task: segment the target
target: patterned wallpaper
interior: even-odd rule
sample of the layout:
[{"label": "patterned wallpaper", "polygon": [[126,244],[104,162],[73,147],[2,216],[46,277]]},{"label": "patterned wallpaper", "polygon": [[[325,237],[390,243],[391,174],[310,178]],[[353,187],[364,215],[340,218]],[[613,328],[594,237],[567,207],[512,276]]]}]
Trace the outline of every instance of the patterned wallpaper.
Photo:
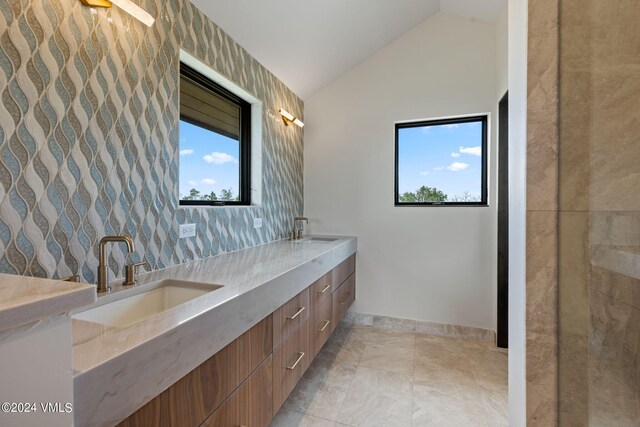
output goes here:
[{"label": "patterned wallpaper", "polygon": [[[150,29],[118,9],[89,9],[76,0],[2,0],[0,6],[0,272],[43,277],[61,277],[78,273],[85,282],[95,283],[98,260],[98,240],[105,235],[124,234],[134,237],[137,253],[134,259],[145,258],[152,270],[276,240],[290,231],[293,217],[303,210],[303,131],[297,127],[285,127],[276,112],[281,106],[302,114],[301,100],[187,0],[138,0],[139,4],[157,18]],[[180,47],[264,101],[262,155],[262,203],[261,207],[183,208],[178,207],[178,98],[179,52]],[[177,224],[196,222],[197,238],[177,240]],[[125,258],[116,244],[109,265],[112,273],[121,277]],[[253,217],[264,217],[262,229],[253,229]]]}]

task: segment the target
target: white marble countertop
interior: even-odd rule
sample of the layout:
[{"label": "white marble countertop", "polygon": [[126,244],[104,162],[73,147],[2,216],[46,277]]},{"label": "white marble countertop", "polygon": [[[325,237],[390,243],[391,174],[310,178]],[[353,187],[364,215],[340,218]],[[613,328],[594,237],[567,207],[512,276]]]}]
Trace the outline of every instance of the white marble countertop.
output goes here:
[{"label": "white marble countertop", "polygon": [[99,298],[94,307],[134,294],[160,280],[174,279],[207,284],[220,284],[222,288],[198,297],[185,303],[122,328],[73,319],[74,416],[76,425],[89,426],[110,426],[116,424],[230,343],[276,309],[355,252],[357,248],[357,238],[336,236],[336,241],[310,241],[294,242],[283,240],[153,272],[139,276],[139,285],[133,289],[123,289],[115,285],[111,294]]},{"label": "white marble countertop", "polygon": [[19,327],[70,312],[75,309],[95,302],[96,298],[95,286],[54,280],[5,274],[0,274],[0,327],[2,331]]}]

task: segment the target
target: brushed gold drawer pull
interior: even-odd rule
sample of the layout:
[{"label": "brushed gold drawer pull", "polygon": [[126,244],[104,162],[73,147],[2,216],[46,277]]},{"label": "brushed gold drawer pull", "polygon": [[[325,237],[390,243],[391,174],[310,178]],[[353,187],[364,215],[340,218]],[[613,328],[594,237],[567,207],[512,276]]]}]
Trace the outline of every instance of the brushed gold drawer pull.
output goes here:
[{"label": "brushed gold drawer pull", "polygon": [[340,303],[340,305],[344,305],[349,299],[351,295],[351,292],[348,292],[345,296],[345,297]]},{"label": "brushed gold drawer pull", "polygon": [[288,365],[286,368],[288,370],[294,370],[305,355],[305,353],[303,352],[298,352],[298,357],[294,364],[293,365],[289,367]]},{"label": "brushed gold drawer pull", "polygon": [[287,316],[286,319],[289,320],[293,320],[297,318],[306,308],[307,307],[301,306],[303,307],[299,307],[298,311],[293,315],[291,316]]},{"label": "brushed gold drawer pull", "polygon": [[328,326],[331,323],[330,320],[326,320],[322,328],[318,329],[318,332],[324,332],[324,331]]},{"label": "brushed gold drawer pull", "polygon": [[328,285],[320,291],[317,292],[322,294],[323,293],[324,293],[331,288],[331,285],[330,284]]}]

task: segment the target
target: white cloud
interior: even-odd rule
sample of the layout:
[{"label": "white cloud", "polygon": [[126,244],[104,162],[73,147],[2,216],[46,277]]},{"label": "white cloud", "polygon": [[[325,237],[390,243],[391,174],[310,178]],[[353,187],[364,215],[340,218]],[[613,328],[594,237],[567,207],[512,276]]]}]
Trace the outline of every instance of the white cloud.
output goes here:
[{"label": "white cloud", "polygon": [[460,126],[460,124],[456,123],[452,124],[450,124],[444,125],[442,126],[448,129],[454,129]]},{"label": "white cloud", "polygon": [[476,156],[481,156],[482,154],[482,150],[481,146],[476,146],[474,147],[460,147],[460,153],[468,154]]},{"label": "white cloud", "polygon": [[234,163],[238,163],[238,160],[231,155],[227,153],[217,152],[212,152],[211,154],[207,154],[202,159],[208,163],[212,163],[217,165],[221,165],[227,163],[233,162]]},{"label": "white cloud", "polygon": [[456,158],[460,157],[460,153],[454,152],[452,154],[451,152],[451,157]]},{"label": "white cloud", "polygon": [[451,171],[455,172],[463,170],[469,167],[469,165],[465,163],[459,162],[455,162],[453,163],[446,168],[450,171]]},{"label": "white cloud", "polygon": [[179,154],[182,156],[190,155],[194,153],[194,150],[192,149],[184,149],[179,151]]},{"label": "white cloud", "polygon": [[188,184],[192,186],[196,186],[197,184],[197,182],[192,180],[190,180],[189,179]]},{"label": "white cloud", "polygon": [[425,176],[429,175],[429,172],[427,171],[423,171],[419,173],[421,174],[419,175]]},{"label": "white cloud", "polygon": [[201,182],[204,184],[212,186],[216,184],[216,181],[210,178],[206,178],[201,180]]},{"label": "white cloud", "polygon": [[437,171],[441,171],[445,169],[445,167],[435,167],[434,170]]}]

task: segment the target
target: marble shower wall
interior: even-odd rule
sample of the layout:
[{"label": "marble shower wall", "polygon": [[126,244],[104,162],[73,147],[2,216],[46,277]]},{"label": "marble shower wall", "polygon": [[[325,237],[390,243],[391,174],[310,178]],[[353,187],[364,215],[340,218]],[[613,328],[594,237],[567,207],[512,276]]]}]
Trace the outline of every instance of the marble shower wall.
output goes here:
[{"label": "marble shower wall", "polygon": [[640,29],[637,24],[640,19],[640,3],[629,0],[612,2],[604,0],[560,0],[560,199],[560,265],[559,279],[560,301],[560,426],[640,426],[640,160]]},{"label": "marble shower wall", "polygon": [[529,1],[527,125],[527,172],[526,307],[526,374],[527,394],[526,409],[527,425],[545,427],[557,425],[558,395],[557,391],[558,377],[557,313],[558,283],[558,137],[558,0]]},{"label": "marble shower wall", "polygon": [[[78,273],[88,283],[95,283],[98,260],[97,243],[103,235],[125,234],[133,237],[139,254],[155,269],[279,239],[290,229],[292,218],[303,210],[303,132],[296,127],[284,127],[276,112],[282,106],[301,116],[304,108],[300,99],[187,0],[141,0],[139,4],[157,18],[150,29],[118,9],[89,9],[78,1],[38,0],[7,0],[0,2],[0,230],[0,272],[43,277],[59,277]],[[259,207],[179,208],[178,201],[179,48],[184,49],[264,102],[262,154],[262,202]],[[177,223],[196,222],[198,238],[177,240]],[[121,275],[125,258],[117,247],[109,265],[113,274]],[[265,218],[262,229],[253,229],[253,217]]]}]

